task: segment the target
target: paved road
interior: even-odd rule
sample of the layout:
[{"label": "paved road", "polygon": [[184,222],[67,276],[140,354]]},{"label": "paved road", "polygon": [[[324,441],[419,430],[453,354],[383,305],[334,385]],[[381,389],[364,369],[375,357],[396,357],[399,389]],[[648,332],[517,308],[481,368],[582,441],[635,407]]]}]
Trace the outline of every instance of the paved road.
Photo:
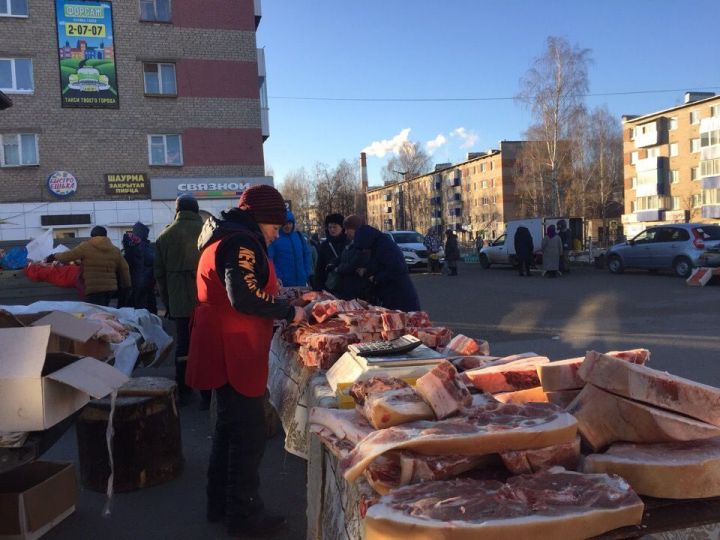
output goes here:
[{"label": "paved road", "polygon": [[[458,332],[489,340],[494,355],[533,351],[557,359],[582,355],[588,347],[600,350],[646,347],[652,351],[651,366],[707,383],[720,386],[720,338],[717,331],[720,287],[691,288],[674,276],[641,272],[615,276],[605,271],[583,268],[557,279],[520,277],[508,268],[481,269],[478,265],[464,265],[457,277],[418,274],[414,276],[423,306],[437,323],[448,325]],[[54,540],[100,539],[104,540],[185,539],[225,538],[223,527],[207,524],[204,519],[204,476],[209,446],[208,416],[192,405],[181,409],[185,470],[180,478],[162,486],[115,496],[110,518],[100,517],[105,497],[84,489],[76,512],[45,537]],[[281,436],[270,440],[263,464],[264,497],[269,508],[283,511],[289,517],[290,529],[277,539],[302,540],[305,528],[305,462],[283,452]],[[51,459],[76,461],[78,456],[72,429],[46,456]],[[172,376],[169,368],[161,368],[149,374]]]}]

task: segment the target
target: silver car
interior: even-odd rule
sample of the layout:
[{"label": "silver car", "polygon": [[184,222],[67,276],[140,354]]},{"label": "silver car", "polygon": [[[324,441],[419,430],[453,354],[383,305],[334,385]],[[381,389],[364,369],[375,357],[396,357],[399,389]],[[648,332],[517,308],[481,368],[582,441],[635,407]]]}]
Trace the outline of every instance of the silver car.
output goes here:
[{"label": "silver car", "polygon": [[700,258],[707,249],[720,245],[720,225],[697,223],[686,223],[651,226],[630,240],[613,246],[607,252],[607,268],[613,273],[622,273],[625,268],[642,268],[654,271],[662,269],[672,269],[676,275],[685,278],[689,277],[693,268],[700,265]]}]

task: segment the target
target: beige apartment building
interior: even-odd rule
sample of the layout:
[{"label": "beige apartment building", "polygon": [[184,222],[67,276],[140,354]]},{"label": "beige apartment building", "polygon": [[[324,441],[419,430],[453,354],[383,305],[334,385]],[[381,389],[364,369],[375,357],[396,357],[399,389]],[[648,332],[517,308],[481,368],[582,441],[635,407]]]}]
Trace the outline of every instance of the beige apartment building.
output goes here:
[{"label": "beige apartment building", "polygon": [[367,192],[367,212],[369,224],[382,230],[415,230],[424,234],[432,226],[455,230],[462,241],[474,240],[479,235],[486,239],[494,239],[503,233],[505,221],[518,217],[514,191],[514,176],[515,159],[523,141],[501,141],[498,149],[481,152],[468,153],[466,161],[456,164],[438,164],[433,172],[382,186],[369,188]]},{"label": "beige apartment building", "polygon": [[668,109],[639,116],[623,115],[624,151],[624,212],[622,220],[627,237],[631,238],[651,225],[679,222],[707,222],[718,223],[720,219],[720,96],[703,92],[686,92],[683,104]]},{"label": "beige apartment building", "polygon": [[244,188],[257,183],[272,184],[273,178],[265,175],[263,144],[269,133],[264,51],[256,46],[256,32],[262,16],[260,0],[215,0],[209,8],[203,0],[138,0],[85,2],[74,0],[0,0],[0,89],[13,103],[0,113],[0,241],[18,241],[35,237],[50,229],[56,237],[88,236],[93,225],[104,225],[115,243],[138,219],[149,226],[152,240],[174,218],[174,199],[185,192],[198,198],[202,211],[214,214],[234,204]]}]

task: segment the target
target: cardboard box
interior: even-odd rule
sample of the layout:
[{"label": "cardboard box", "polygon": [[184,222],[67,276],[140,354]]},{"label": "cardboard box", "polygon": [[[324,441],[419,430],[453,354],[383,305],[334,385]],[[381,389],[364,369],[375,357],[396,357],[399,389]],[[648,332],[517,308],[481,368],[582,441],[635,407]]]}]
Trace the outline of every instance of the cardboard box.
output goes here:
[{"label": "cardboard box", "polygon": [[51,333],[51,326],[0,329],[0,409],[0,431],[39,431],[49,428],[84,406],[92,398],[103,398],[126,382],[129,378],[114,367],[93,358],[47,351]]},{"label": "cardboard box", "polygon": [[36,540],[75,511],[79,490],[74,464],[70,463],[61,463],[34,461],[0,475],[0,540]]},{"label": "cardboard box", "polygon": [[22,315],[12,315],[4,311],[0,317],[0,328],[36,326],[50,325],[52,334],[47,347],[48,352],[64,352],[84,356],[88,356],[101,360],[108,360],[112,358],[112,353],[109,342],[93,337],[102,326],[99,322],[76,316],[70,313],[58,311]]}]

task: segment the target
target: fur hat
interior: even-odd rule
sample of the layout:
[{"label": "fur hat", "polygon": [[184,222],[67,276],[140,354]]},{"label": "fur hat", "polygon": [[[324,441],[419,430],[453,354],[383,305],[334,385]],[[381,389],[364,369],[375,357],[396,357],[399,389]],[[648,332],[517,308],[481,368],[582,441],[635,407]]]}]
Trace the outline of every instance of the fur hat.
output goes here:
[{"label": "fur hat", "polygon": [[330,214],[325,217],[325,224],[326,228],[329,224],[336,224],[341,226],[342,228],[344,220],[344,216],[338,213],[332,213],[334,214]]},{"label": "fur hat", "polygon": [[244,190],[239,200],[238,207],[249,212],[253,219],[258,223],[285,225],[287,213],[285,202],[281,194],[274,187],[264,184],[252,186]]}]

